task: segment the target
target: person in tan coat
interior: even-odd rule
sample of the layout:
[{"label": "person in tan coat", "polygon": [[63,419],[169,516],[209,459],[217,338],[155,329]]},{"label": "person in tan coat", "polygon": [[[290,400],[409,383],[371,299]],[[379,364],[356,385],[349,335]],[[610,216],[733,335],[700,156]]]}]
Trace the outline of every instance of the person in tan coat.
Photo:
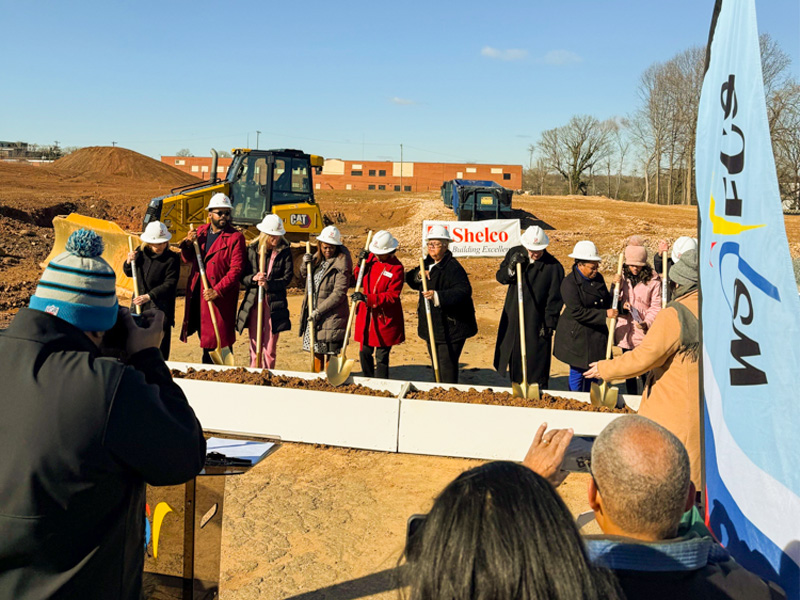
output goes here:
[{"label": "person in tan coat", "polygon": [[669,277],[675,288],[675,300],[659,313],[639,346],[617,358],[593,363],[583,377],[591,378],[599,377],[607,381],[618,381],[648,373],[639,414],[660,424],[677,436],[686,448],[690,459],[692,481],[698,490],[702,490],[699,390],[699,372],[698,271],[696,250],[689,250],[670,268]]}]

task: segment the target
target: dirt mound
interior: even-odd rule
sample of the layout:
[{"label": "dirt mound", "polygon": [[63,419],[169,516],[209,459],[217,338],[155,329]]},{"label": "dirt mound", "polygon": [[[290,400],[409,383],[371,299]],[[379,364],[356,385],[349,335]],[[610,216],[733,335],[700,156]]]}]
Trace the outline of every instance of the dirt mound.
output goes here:
[{"label": "dirt mound", "polygon": [[128,149],[116,147],[87,147],[76,151],[56,161],[51,168],[55,170],[84,175],[108,175],[128,178],[139,181],[146,181],[171,186],[177,186],[197,182],[198,179],[173,167]]}]

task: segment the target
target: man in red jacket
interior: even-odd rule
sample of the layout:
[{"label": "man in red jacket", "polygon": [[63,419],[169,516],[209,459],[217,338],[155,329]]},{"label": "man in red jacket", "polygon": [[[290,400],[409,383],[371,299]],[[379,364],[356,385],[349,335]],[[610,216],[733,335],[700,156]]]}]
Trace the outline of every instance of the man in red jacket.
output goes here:
[{"label": "man in red jacket", "polygon": [[[354,339],[361,343],[360,359],[364,377],[388,378],[389,354],[392,346],[404,342],[404,321],[400,297],[404,279],[404,267],[394,255],[400,243],[387,231],[379,231],[374,237],[369,247],[369,252],[362,250],[358,260],[366,259],[362,286],[363,292],[353,293],[353,301],[358,303]],[[353,276],[358,277],[359,270],[357,267]]]},{"label": "man in red jacket", "polygon": [[[244,236],[231,225],[232,203],[224,193],[217,193],[211,199],[208,206],[209,224],[205,224],[190,232],[180,244],[182,261],[193,265],[187,285],[184,318],[180,340],[185,342],[192,333],[198,332],[203,350],[202,363],[211,364],[210,350],[217,348],[217,341],[209,309],[209,302],[216,311],[221,346],[231,348],[235,338],[235,328],[240,282],[246,261],[246,244]],[[193,245],[194,240],[198,242],[204,262],[209,288],[203,289],[195,251]]]}]

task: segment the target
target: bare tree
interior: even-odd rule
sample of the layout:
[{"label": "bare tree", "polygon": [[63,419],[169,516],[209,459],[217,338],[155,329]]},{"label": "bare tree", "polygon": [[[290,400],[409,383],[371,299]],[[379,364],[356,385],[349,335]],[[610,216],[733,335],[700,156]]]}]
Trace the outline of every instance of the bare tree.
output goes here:
[{"label": "bare tree", "polygon": [[591,170],[605,155],[609,150],[609,131],[593,116],[573,116],[567,125],[543,132],[538,145],[543,156],[548,165],[562,176],[568,184],[569,194],[579,192],[586,193],[587,184],[583,179],[583,174]]},{"label": "bare tree", "polygon": [[184,157],[192,157],[194,156],[192,152],[187,148],[183,148],[176,152],[175,156]]}]

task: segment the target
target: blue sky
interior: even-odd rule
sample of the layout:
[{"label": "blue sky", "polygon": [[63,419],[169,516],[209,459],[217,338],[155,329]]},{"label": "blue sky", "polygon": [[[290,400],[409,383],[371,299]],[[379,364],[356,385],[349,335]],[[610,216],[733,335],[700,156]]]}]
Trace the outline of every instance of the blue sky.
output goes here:
[{"label": "blue sky", "polygon": [[[565,124],[574,114],[590,114],[600,119],[629,114],[637,107],[637,81],[646,67],[706,41],[714,0],[562,0],[427,2],[259,2],[81,1],[75,2],[0,0],[5,57],[0,86],[0,140],[48,144],[58,139],[62,146],[120,145],[157,158],[187,147],[196,155],[208,155],[209,148],[256,147],[256,130],[260,130],[259,147],[295,147],[327,157],[399,160],[402,142],[405,161],[466,161],[528,164],[527,148],[544,130]],[[757,0],[759,31],[770,33],[793,59],[793,76],[800,78],[800,0]]]}]

